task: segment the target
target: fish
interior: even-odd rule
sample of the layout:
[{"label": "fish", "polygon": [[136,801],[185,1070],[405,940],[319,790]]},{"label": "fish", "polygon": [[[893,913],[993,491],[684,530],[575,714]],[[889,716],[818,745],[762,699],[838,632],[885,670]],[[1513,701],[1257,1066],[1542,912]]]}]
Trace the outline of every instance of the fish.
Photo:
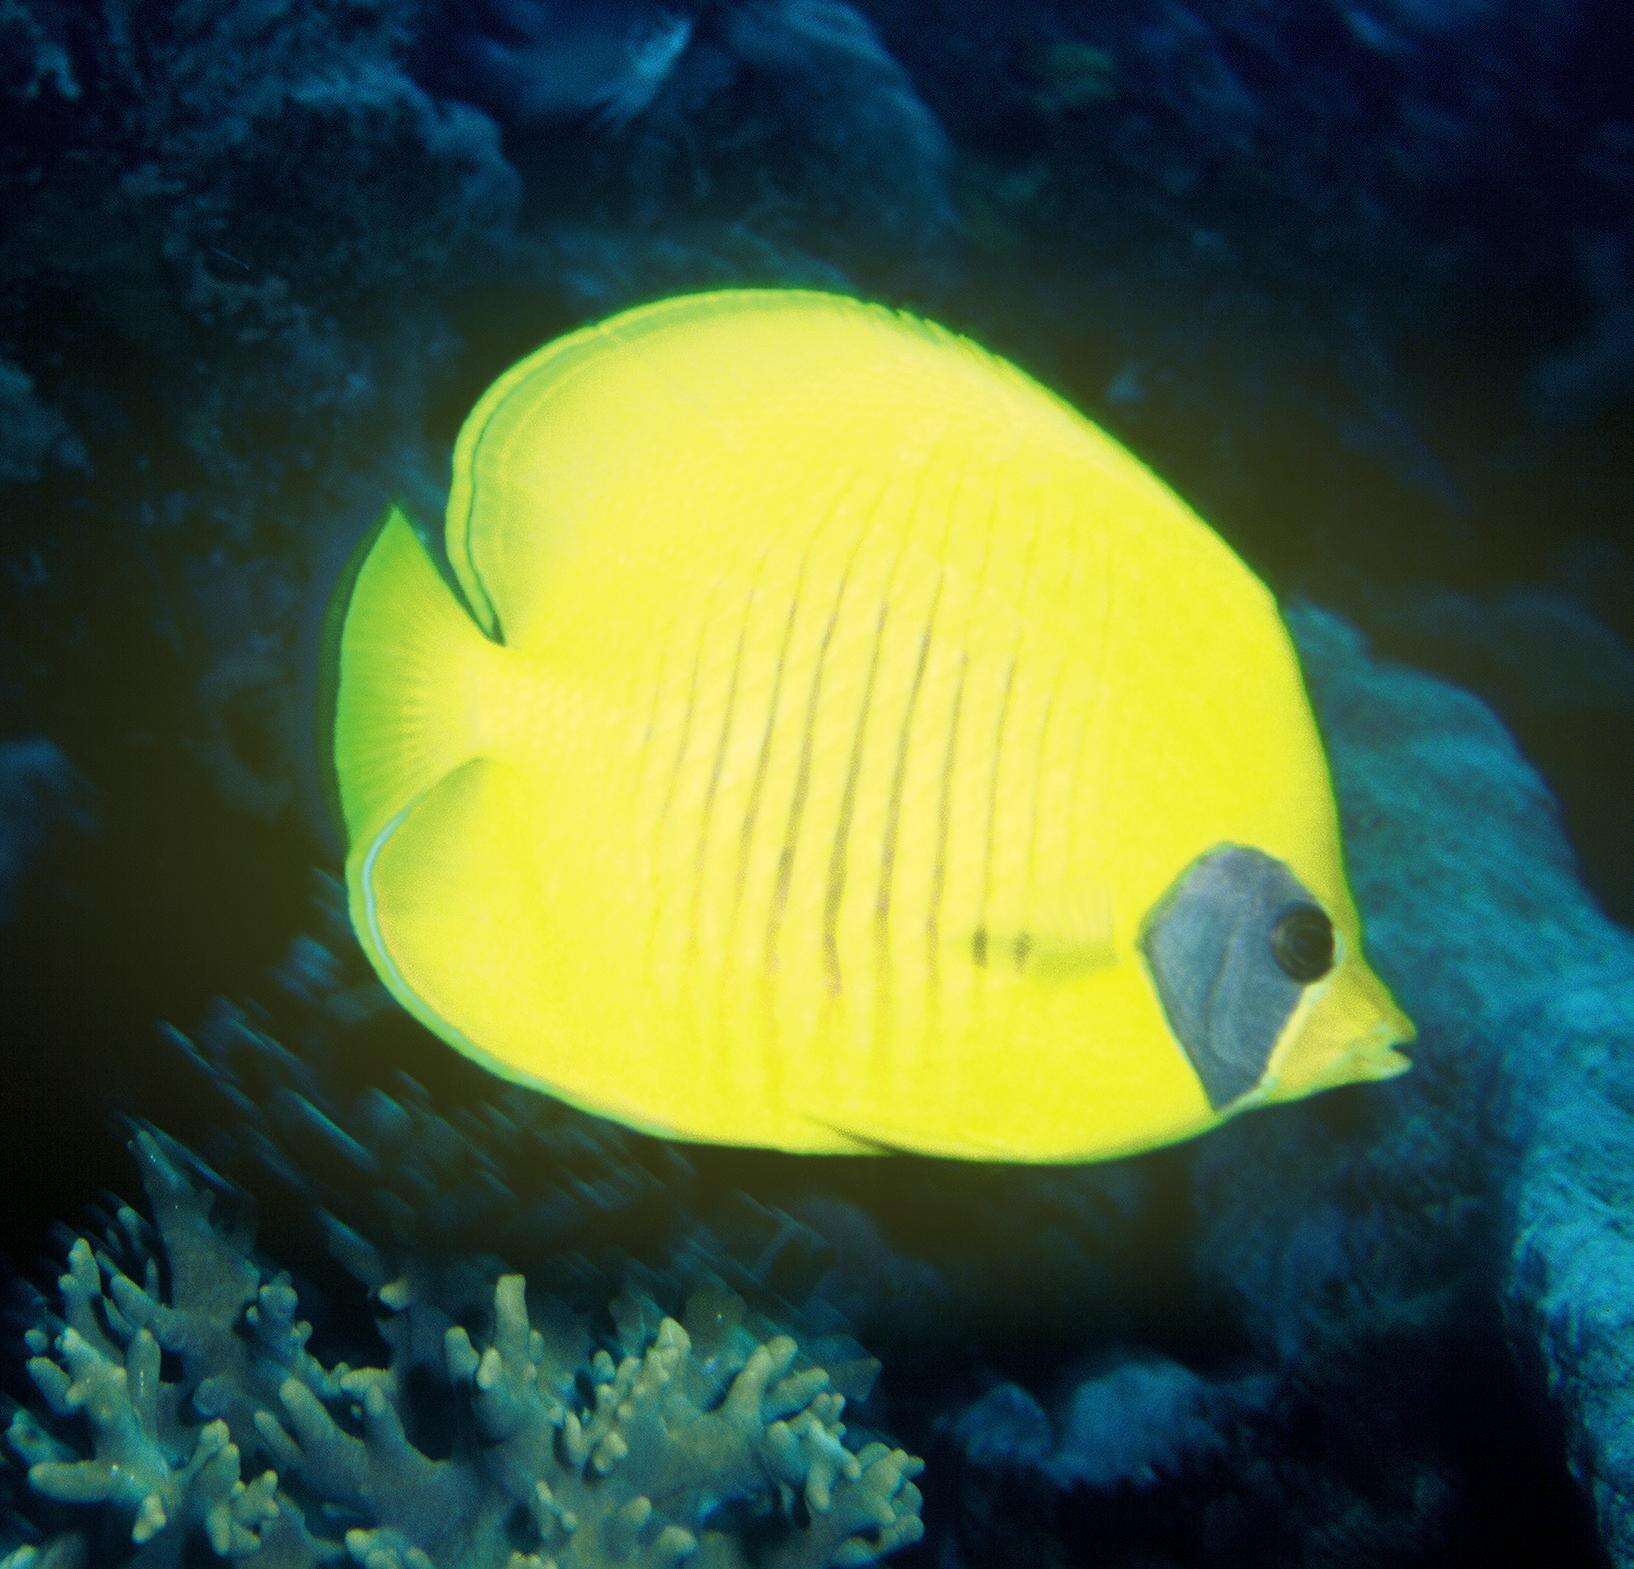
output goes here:
[{"label": "fish", "polygon": [[735,289],[658,299],[565,335],[514,364],[478,400],[455,441],[441,565],[402,508],[390,506],[337,591],[330,716],[352,926],[383,984],[428,1030],[499,1075],[662,1138],[817,1154],[903,1153],[1004,1163],[1111,1159],[1198,1135],[1247,1110],[1405,1071],[1414,1029],[1364,955],[1329,771],[1295,651],[1272,593],[1215,531],[1112,436],[1013,364],[949,329],[881,304],[804,289]]}]

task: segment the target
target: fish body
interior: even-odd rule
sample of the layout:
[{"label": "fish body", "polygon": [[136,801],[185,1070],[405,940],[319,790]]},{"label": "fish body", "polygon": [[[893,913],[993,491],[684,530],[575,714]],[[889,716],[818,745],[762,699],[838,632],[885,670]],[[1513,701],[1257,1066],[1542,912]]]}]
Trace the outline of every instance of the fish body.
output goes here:
[{"label": "fish body", "polygon": [[[1409,1026],[1363,960],[1326,766],[1293,651],[1271,595],[1206,525],[1109,436],[1011,365],[926,322],[840,297],[792,291],[735,291],[660,301],[558,340],[511,369],[481,398],[457,441],[445,539],[457,597],[401,512],[389,513],[347,592],[339,642],[335,737],[353,919],[369,957],[398,999],[439,1035],[501,1073],[628,1124],[672,1137],[823,1153],[897,1149],[1007,1161],[1097,1159],[1192,1135],[1249,1106],[1401,1070]],[[1305,911],[1303,968],[1284,960],[1291,911]]]}]

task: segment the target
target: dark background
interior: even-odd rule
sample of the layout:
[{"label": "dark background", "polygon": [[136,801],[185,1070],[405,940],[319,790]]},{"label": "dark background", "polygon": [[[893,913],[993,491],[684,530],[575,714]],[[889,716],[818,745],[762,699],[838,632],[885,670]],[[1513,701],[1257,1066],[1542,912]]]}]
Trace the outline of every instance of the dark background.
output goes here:
[{"label": "dark background", "polygon": [[492,375],[553,333],[641,298],[726,281],[818,283],[914,306],[1009,354],[1112,428],[1174,485],[1288,598],[1309,596],[1359,619],[1383,649],[1443,671],[1492,699],[1554,788],[1589,883],[1617,918],[1634,914],[1634,816],[1626,805],[1634,710],[1629,499],[1634,493],[1634,228],[1634,19],[1622,4],[1481,0],[1181,4],[569,5],[114,5],[110,11],[29,0],[0,14],[0,603],[0,913],[5,914],[6,1257],[31,1258],[43,1226],[123,1168],[98,1109],[139,1104],[155,1019],[192,1020],[210,996],[247,987],[303,921],[313,868],[337,865],[312,733],[318,633],[331,581],[372,514],[393,494],[434,517],[457,424]]},{"label": "dark background", "polygon": [[[1613,918],[1634,918],[1634,604],[1629,514],[1634,488],[1634,13],[1618,0],[1112,0],[1108,3],[548,3],[47,3],[0,3],[0,1032],[4,1039],[0,1260],[32,1273],[51,1224],[131,1179],[115,1120],[131,1111],[186,1122],[155,1024],[193,1025],[213,997],[248,994],[311,918],[316,874],[339,865],[314,729],[320,629],[331,586],[362,530],[391,496],[435,520],[457,425],[492,376],[552,334],[641,299],[728,282],[816,284],[914,307],[1009,355],[1112,429],[1196,506],[1285,597],[1337,608],[1391,654],[1445,674],[1489,699],[1552,787],[1587,883]],[[436,1042],[398,1030],[393,1059],[453,1095],[463,1083]]]}]

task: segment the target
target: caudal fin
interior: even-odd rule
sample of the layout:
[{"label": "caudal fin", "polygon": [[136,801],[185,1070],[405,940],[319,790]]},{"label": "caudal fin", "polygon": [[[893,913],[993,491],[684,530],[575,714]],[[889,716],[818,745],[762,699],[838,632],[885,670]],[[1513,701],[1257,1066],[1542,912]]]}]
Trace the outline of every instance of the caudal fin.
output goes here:
[{"label": "caudal fin", "polygon": [[505,652],[482,633],[438,571],[404,513],[394,505],[360,553],[349,585],[341,585],[331,630],[334,781],[349,840],[355,848],[371,838],[398,812],[483,748],[483,714]]}]

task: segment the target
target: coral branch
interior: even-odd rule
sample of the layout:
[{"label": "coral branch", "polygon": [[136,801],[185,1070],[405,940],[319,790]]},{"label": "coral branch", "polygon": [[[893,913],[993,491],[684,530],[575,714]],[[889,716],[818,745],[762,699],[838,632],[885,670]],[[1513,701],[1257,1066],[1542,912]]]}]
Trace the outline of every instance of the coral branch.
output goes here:
[{"label": "coral branch", "polygon": [[[39,1410],[14,1413],[6,1442],[26,1477],[42,1539],[0,1558],[0,1569],[82,1569],[86,1565],[176,1566],[202,1552],[256,1569],[315,1569],[347,1560],[368,1569],[717,1569],[836,1569],[873,1563],[919,1537],[918,1461],[878,1441],[853,1451],[839,1419],[844,1400],[787,1334],[758,1338],[738,1301],[716,1288],[698,1291],[678,1319],[638,1296],[615,1303],[613,1342],[586,1359],[586,1335],[531,1317],[523,1277],[503,1274],[490,1287],[486,1334],[459,1323],[441,1329],[443,1351],[428,1388],[420,1316],[444,1317],[409,1291],[392,1307],[387,1366],[352,1368],[315,1359],[290,1277],[264,1273],[246,1227],[224,1224],[207,1174],[176,1144],[144,1130],[133,1141],[154,1225],[123,1208],[100,1246],[84,1236],[70,1246],[55,1305],[26,1337]],[[421,1430],[443,1432],[435,1453],[422,1446]]]}]

